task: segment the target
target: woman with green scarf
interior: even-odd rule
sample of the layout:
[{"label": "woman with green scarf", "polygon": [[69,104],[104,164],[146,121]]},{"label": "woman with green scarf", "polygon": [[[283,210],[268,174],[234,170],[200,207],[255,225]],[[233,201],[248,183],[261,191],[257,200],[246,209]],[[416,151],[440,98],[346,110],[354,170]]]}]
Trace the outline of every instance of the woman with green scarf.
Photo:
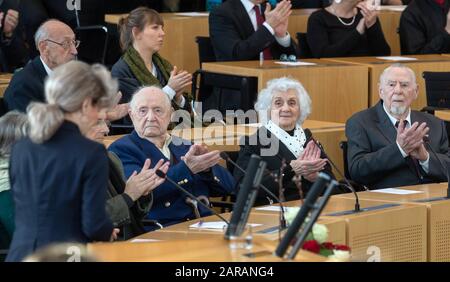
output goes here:
[{"label": "woman with green scarf", "polygon": [[158,53],[162,46],[164,37],[163,23],[163,19],[156,11],[146,7],[139,7],[129,13],[127,17],[123,18],[119,21],[120,43],[124,54],[114,65],[112,69],[112,76],[117,78],[119,82],[119,89],[122,94],[122,102],[129,102],[133,93],[142,86],[150,86],[155,85],[161,87],[164,92],[169,96],[175,109],[183,109],[191,111],[188,95],[183,90],[192,83],[192,75],[186,71],[178,70],[176,66],[173,67],[168,61],[161,57]]},{"label": "woman with green scarf", "polygon": [[[14,143],[26,135],[28,127],[27,115],[14,111],[12,111],[0,118],[0,249],[8,249],[14,230],[14,208],[13,201],[10,189],[9,178],[9,156]],[[2,261],[1,256],[0,261]]]}]

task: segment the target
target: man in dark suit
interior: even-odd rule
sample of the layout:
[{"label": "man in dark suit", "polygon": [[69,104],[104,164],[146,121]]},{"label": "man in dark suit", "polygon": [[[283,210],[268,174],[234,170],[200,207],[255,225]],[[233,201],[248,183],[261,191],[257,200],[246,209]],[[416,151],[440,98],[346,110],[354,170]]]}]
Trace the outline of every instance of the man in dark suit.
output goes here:
[{"label": "man in dark suit", "polygon": [[422,0],[418,1],[412,1],[405,9],[401,16],[399,30],[402,54],[433,54],[450,53],[450,1],[446,0]]},{"label": "man in dark suit", "polygon": [[[152,86],[140,89],[131,100],[129,113],[135,129],[132,133],[121,138],[113,143],[108,149],[119,157],[123,165],[126,178],[130,177],[134,171],[140,171],[146,160],[150,158],[152,166],[162,159],[171,163],[167,172],[168,176],[194,195],[207,201],[209,196],[214,194],[219,195],[231,194],[234,190],[234,181],[230,173],[216,163],[221,159],[218,151],[208,152],[203,145],[196,144],[192,145],[189,141],[172,136],[167,132],[172,112],[171,102],[167,95],[159,88]],[[210,215],[209,211],[194,202],[170,183],[166,181],[153,190],[153,205],[147,217],[148,219],[156,221],[165,226],[195,218]]]},{"label": "man in dark suit", "polygon": [[262,5],[263,0],[228,0],[216,8],[210,13],[209,20],[209,32],[217,61],[248,60],[258,60],[262,51],[265,59],[279,59],[281,54],[296,54],[296,48],[294,42],[287,31],[288,25],[288,18],[291,13],[291,1],[283,0],[273,9],[270,8],[270,4]]},{"label": "man in dark suit", "polygon": [[31,101],[45,102],[44,87],[44,80],[52,71],[56,67],[72,60],[76,58],[77,52],[76,48],[78,44],[75,40],[75,36],[71,28],[62,22],[55,20],[50,20],[41,25],[36,34],[35,39],[40,55],[27,64],[23,69],[15,74],[5,92],[4,97],[8,110],[18,110],[24,112]]},{"label": "man in dark suit", "polygon": [[346,123],[346,135],[348,139],[348,159],[349,169],[352,180],[368,186],[373,189],[447,181],[447,165],[450,160],[448,154],[448,138],[444,122],[429,114],[411,110],[410,105],[417,98],[418,90],[414,72],[409,68],[400,64],[394,64],[384,70],[380,77],[379,88],[379,93],[381,100],[377,105],[354,115]]}]

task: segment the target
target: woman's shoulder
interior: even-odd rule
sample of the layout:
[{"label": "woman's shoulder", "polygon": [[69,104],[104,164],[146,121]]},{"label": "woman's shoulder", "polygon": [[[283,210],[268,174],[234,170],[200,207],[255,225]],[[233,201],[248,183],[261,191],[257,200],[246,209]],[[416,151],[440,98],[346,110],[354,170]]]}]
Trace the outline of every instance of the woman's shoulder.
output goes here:
[{"label": "woman's shoulder", "polygon": [[123,58],[122,56],[113,66],[111,70],[111,73],[113,77],[119,77],[132,72],[128,65]]}]

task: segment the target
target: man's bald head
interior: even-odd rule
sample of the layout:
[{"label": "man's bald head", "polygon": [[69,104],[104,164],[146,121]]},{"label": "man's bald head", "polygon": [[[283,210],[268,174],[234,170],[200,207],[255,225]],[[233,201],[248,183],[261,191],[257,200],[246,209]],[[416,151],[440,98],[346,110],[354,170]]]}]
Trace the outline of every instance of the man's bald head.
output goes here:
[{"label": "man's bald head", "polygon": [[153,138],[165,135],[170,122],[172,111],[171,101],[167,95],[160,88],[153,86],[148,87],[144,87],[138,90],[133,96],[130,102],[130,108],[129,113],[136,131],[141,138]]},{"label": "man's bald head", "polygon": [[35,34],[35,44],[39,51],[41,57],[50,69],[53,69],[63,64],[76,58],[77,52],[75,45],[75,35],[71,28],[66,24],[58,20],[52,19],[46,21],[40,26]]}]

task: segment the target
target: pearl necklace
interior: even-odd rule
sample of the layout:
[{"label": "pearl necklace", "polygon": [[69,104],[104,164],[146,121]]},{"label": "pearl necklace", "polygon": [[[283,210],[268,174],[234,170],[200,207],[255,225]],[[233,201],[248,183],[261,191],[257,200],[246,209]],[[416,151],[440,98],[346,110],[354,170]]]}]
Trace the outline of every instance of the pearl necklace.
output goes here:
[{"label": "pearl necklace", "polygon": [[350,23],[346,23],[338,16],[337,15],[336,11],[334,7],[332,7],[333,9],[334,14],[341,23],[346,26],[350,26],[353,25],[354,21],[355,23],[356,13],[353,17],[351,22]]}]

